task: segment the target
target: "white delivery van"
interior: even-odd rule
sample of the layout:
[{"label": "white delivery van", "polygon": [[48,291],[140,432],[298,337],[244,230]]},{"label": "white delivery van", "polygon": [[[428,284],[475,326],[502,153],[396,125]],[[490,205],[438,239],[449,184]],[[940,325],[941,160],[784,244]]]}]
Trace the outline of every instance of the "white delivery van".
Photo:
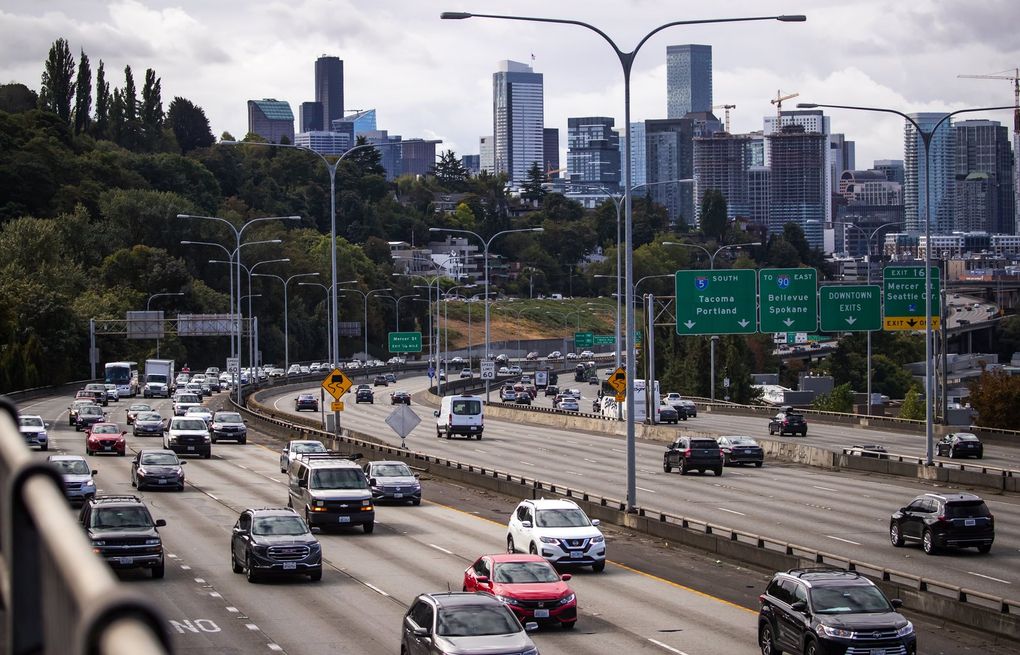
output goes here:
[{"label": "white delivery van", "polygon": [[435,410],[437,437],[441,437],[445,435],[447,439],[454,435],[462,435],[468,438],[474,437],[481,440],[483,431],[483,412],[484,402],[482,397],[473,395],[452,395],[442,397],[440,410]]}]

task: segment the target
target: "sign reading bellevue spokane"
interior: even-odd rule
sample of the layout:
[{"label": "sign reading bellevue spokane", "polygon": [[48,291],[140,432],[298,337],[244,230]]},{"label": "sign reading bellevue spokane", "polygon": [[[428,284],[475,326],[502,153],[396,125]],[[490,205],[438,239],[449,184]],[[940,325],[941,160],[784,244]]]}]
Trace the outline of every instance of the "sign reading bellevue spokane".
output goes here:
[{"label": "sign reading bellevue spokane", "polygon": [[676,331],[678,335],[749,334],[757,332],[755,271],[746,269],[725,270],[691,270],[677,271],[675,275],[676,311]]},{"label": "sign reading bellevue spokane", "polygon": [[817,271],[812,268],[788,268],[786,269],[761,269],[759,273],[760,313],[760,328],[762,332],[815,332],[818,327],[818,310]]}]

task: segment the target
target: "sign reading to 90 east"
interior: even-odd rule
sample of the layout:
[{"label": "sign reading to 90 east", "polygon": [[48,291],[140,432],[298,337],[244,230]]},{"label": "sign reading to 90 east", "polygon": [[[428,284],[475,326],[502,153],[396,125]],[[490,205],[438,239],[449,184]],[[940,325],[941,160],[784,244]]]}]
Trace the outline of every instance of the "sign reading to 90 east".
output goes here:
[{"label": "sign reading to 90 east", "polygon": [[760,328],[762,332],[815,332],[818,326],[817,292],[817,271],[812,268],[791,268],[789,269],[763,269],[759,271],[760,313]]},{"label": "sign reading to 90 east", "polygon": [[676,303],[676,333],[681,335],[749,334],[757,332],[755,274],[753,270],[736,269],[732,270],[697,270],[677,271],[675,275]]}]

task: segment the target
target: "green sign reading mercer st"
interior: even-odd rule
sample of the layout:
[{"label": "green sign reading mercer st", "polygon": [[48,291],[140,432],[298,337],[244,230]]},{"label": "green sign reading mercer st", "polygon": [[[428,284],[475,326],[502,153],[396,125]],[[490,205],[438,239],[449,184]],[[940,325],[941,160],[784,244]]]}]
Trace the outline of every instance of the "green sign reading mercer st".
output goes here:
[{"label": "green sign reading mercer st", "polygon": [[757,331],[755,274],[753,270],[736,269],[732,270],[693,270],[677,271],[675,275],[676,303],[676,333],[681,335],[749,334]]},{"label": "green sign reading mercer st", "polygon": [[594,334],[591,332],[576,332],[574,335],[574,348],[591,348],[594,344]]},{"label": "green sign reading mercer st", "polygon": [[422,352],[422,334],[419,332],[390,332],[388,335],[389,352],[393,353],[404,352]]},{"label": "green sign reading mercer st", "polygon": [[881,302],[881,287],[877,285],[841,285],[837,286],[823,286],[819,289],[821,328],[823,332],[877,331],[882,329]]},{"label": "green sign reading mercer st", "polygon": [[760,315],[760,328],[762,332],[815,332],[818,326],[818,311],[817,306],[818,292],[816,287],[817,273],[814,268],[792,268],[788,269],[763,269],[759,271]]}]

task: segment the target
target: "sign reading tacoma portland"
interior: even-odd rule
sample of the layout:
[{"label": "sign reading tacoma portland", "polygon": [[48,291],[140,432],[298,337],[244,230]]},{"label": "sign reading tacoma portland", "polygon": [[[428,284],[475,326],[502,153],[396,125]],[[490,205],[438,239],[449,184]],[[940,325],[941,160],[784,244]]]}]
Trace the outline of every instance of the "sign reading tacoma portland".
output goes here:
[{"label": "sign reading tacoma portland", "polygon": [[676,309],[676,333],[680,335],[748,334],[757,332],[756,308],[757,302],[755,271],[746,269],[728,270],[693,270],[677,271],[675,275]]}]

